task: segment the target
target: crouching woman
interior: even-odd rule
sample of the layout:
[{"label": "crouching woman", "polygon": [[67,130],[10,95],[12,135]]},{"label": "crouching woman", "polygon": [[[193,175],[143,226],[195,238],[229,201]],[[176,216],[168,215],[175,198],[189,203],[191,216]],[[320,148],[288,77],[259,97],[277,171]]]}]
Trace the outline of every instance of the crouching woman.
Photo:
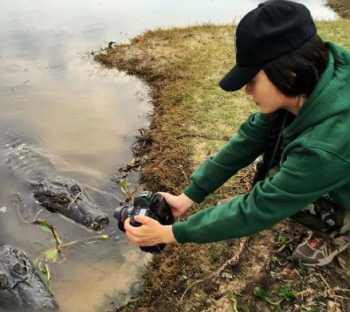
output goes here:
[{"label": "crouching woman", "polygon": [[205,243],[247,236],[267,228],[284,219],[291,217],[310,228],[318,235],[311,235],[295,250],[294,255],[308,265],[324,265],[332,261],[334,256],[349,246],[346,239],[340,249],[330,251],[323,237],[345,237],[349,234],[350,178],[350,55],[347,50],[333,43],[324,43],[318,35],[310,13],[304,5],[292,1],[276,0],[263,3],[243,17],[236,30],[236,65],[219,84],[226,91],[233,92],[245,86],[245,90],[257,104],[259,112],[252,114],[225,146],[215,155],[204,162],[192,175],[191,184],[178,196],[167,193],[162,193],[176,217],[184,215],[194,202],[200,203],[239,170],[253,162],[258,156],[263,155],[263,160],[259,167],[254,185],[248,193],[234,197],[228,202],[204,209],[171,226],[164,226],[149,218],[140,216],[136,220],[142,223],[141,227],[132,227],[127,220],[125,226],[129,240],[141,245],[150,245],[173,242],[184,243],[188,242]]}]

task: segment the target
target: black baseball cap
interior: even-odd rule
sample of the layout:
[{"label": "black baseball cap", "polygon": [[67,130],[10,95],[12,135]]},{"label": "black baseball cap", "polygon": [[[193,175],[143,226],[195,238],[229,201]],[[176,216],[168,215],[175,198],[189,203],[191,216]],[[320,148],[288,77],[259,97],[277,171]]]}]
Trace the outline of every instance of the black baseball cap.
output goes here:
[{"label": "black baseball cap", "polygon": [[244,16],[237,27],[235,36],[236,56],[236,65],[225,76],[219,83],[220,87],[226,91],[235,91],[241,88],[246,84],[268,63],[301,47],[315,36],[317,32],[316,27],[309,10],[303,4],[291,1],[283,0],[271,0],[259,4],[257,8],[251,11]]}]

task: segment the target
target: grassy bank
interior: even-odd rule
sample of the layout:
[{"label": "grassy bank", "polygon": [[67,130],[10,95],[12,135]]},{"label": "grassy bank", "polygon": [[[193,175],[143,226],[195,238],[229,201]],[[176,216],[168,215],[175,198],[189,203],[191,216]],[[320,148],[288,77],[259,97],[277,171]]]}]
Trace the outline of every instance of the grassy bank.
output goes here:
[{"label": "grassy bank", "polygon": [[[237,129],[239,125],[255,108],[244,92],[224,93],[216,84],[233,64],[232,26],[208,26],[152,31],[141,35],[126,45],[118,45],[106,49],[96,56],[96,60],[109,67],[114,67],[140,77],[151,86],[154,109],[151,126],[139,139],[141,148],[137,152],[143,160],[143,181],[152,191],[167,190],[178,194],[189,182],[189,175],[200,162],[220,148]],[[293,248],[301,240],[304,230],[296,225],[285,222],[272,229],[264,231],[248,239],[201,245],[168,246],[162,254],[155,256],[145,275],[144,291],[138,300],[119,310],[128,311],[326,311],[330,305],[349,312],[347,301],[340,298],[333,287],[350,288],[348,272],[336,263],[324,269],[315,271],[303,268],[290,261],[289,257]],[[207,199],[198,209],[214,203],[218,200],[248,191],[252,168],[248,168],[238,174],[228,183]],[[346,20],[318,24],[320,32],[325,39],[339,42],[350,48],[350,22]],[[350,294],[340,294],[345,297]]]},{"label": "grassy bank", "polygon": [[346,18],[350,18],[350,4],[349,0],[328,0],[328,5],[333,9],[339,14],[339,16]]}]

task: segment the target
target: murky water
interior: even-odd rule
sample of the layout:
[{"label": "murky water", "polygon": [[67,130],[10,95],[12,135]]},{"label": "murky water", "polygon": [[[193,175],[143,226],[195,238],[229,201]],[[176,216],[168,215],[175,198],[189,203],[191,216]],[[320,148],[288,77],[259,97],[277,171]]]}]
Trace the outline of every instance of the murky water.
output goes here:
[{"label": "murky water", "polygon": [[[110,180],[117,167],[132,158],[130,147],[138,128],[146,127],[148,123],[146,116],[151,109],[148,99],[146,86],[139,80],[113,70],[105,70],[93,61],[90,52],[104,46],[110,41],[126,41],[137,34],[151,28],[189,25],[207,22],[230,23],[255,6],[260,1],[204,0],[179,1],[171,0],[130,0],[126,2],[117,0],[1,0],[0,21],[0,104],[1,108],[0,123],[0,142],[8,131],[17,134],[24,142],[39,146],[62,173],[76,178],[85,183],[118,195],[117,188]],[[121,233],[112,233],[112,239],[105,241],[94,241],[69,247],[64,251],[65,259],[51,266],[53,277],[51,285],[63,312],[95,311],[106,303],[120,291],[128,288],[137,277],[138,268],[142,267],[145,260],[144,255],[135,247],[129,246]],[[24,193],[28,192],[11,174],[4,163],[0,161],[1,188],[0,193],[0,241],[24,248],[35,259],[52,244],[49,234],[30,224],[24,223],[23,218],[13,206],[12,195],[17,192]],[[95,234],[58,216],[44,211],[39,215],[56,226],[65,241],[86,240]],[[324,6],[324,1],[301,1],[309,6],[316,18],[327,19],[335,18],[334,12]],[[115,202],[100,199],[100,203],[110,215]],[[106,232],[114,232],[115,224],[113,220]]]}]

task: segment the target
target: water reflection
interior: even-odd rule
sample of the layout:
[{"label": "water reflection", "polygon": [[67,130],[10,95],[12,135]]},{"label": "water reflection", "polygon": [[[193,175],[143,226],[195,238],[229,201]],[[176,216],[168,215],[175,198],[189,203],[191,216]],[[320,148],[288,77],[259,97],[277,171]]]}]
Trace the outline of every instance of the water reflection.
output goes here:
[{"label": "water reflection", "polygon": [[[159,27],[181,26],[206,22],[230,23],[257,5],[261,1],[203,0],[180,1],[176,0],[131,0],[127,2],[115,0],[35,0],[1,0],[0,21],[0,109],[0,137],[9,130],[26,137],[28,142],[41,147],[58,169],[100,188],[111,190],[116,188],[109,180],[115,169],[131,157],[130,146],[137,129],[147,125],[146,113],[151,110],[147,98],[147,87],[138,79],[113,71],[103,69],[93,62],[90,52],[104,46],[110,41],[125,41],[147,29]],[[125,239],[121,238],[85,247],[80,246],[67,252],[67,262],[53,266],[54,280],[52,285],[63,311],[94,311],[96,306],[102,303],[106,294],[111,294],[128,286],[135,277],[128,268],[137,264],[142,256],[137,249],[126,244]],[[0,217],[0,234],[1,240],[26,249],[34,258],[48,246],[48,234],[29,224],[24,224],[10,199],[13,192],[29,193],[7,170],[5,164],[0,164],[0,177],[3,182],[0,192],[0,207],[8,208]],[[45,211],[41,216],[56,226],[62,234],[65,241],[88,238],[91,233],[65,219]],[[334,12],[324,6],[325,1],[307,0],[302,2],[308,5],[316,18],[331,19],[335,18]],[[135,256],[124,258],[123,254]],[[112,231],[115,223],[107,230]],[[108,208],[110,214],[113,205]]]}]

